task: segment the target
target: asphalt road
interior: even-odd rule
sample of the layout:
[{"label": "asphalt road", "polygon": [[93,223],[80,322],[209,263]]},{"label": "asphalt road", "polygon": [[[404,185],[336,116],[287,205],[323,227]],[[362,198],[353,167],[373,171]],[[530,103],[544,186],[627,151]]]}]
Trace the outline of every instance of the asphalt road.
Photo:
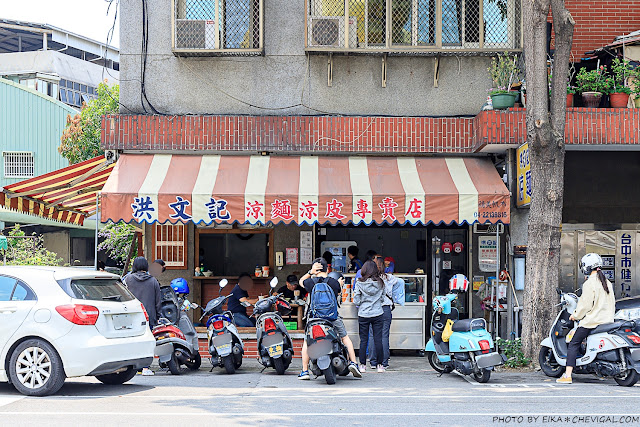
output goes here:
[{"label": "asphalt road", "polygon": [[91,378],[69,379],[57,395],[43,398],[27,398],[20,395],[9,385],[0,383],[0,425],[177,425],[202,425],[247,426],[259,424],[285,426],[300,425],[326,427],[330,425],[396,426],[419,425],[541,425],[550,426],[589,424],[606,425],[614,424],[640,425],[640,386],[624,388],[611,381],[588,376],[577,377],[573,385],[559,385],[539,372],[495,372],[488,384],[477,384],[472,379],[453,374],[439,376],[429,368],[425,358],[392,358],[392,369],[382,374],[366,372],[362,381],[349,377],[339,379],[336,385],[329,386],[321,378],[309,381],[300,381],[296,379],[298,366],[294,365],[285,376],[277,376],[272,369],[261,373],[257,361],[246,361],[237,374],[230,376],[217,369],[210,373],[205,360],[200,371],[176,377],[162,371],[151,377],[138,376],[123,386],[106,386]]}]

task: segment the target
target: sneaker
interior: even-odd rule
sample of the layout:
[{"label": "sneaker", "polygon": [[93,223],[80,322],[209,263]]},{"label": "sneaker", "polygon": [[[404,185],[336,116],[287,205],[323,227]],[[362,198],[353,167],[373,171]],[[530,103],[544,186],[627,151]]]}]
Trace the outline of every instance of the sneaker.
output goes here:
[{"label": "sneaker", "polygon": [[572,378],[564,375],[562,377],[557,379],[556,382],[556,383],[563,384],[572,384]]},{"label": "sneaker", "polygon": [[350,362],[348,367],[350,372],[352,373],[354,377],[359,378],[363,377],[362,376],[361,370],[358,367],[354,362]]},{"label": "sneaker", "polygon": [[153,376],[154,374],[154,372],[148,368],[143,368],[141,376]]},{"label": "sneaker", "polygon": [[367,369],[367,366],[363,364],[360,364],[359,366],[359,370],[361,373],[365,373]]},{"label": "sneaker", "polygon": [[384,373],[386,370],[386,368],[382,365],[377,365],[377,372],[380,373]]},{"label": "sneaker", "polygon": [[299,375],[298,374],[298,379],[301,380],[310,380],[310,376],[308,371],[306,369],[305,371],[301,371]]}]

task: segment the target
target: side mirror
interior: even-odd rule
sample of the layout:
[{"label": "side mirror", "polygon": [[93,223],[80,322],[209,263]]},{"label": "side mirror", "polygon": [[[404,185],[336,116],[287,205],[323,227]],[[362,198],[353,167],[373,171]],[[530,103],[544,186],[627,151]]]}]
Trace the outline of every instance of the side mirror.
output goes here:
[{"label": "side mirror", "polygon": [[271,288],[275,288],[277,286],[278,282],[278,278],[277,277],[273,277],[275,278],[272,278],[270,282],[270,286]]},{"label": "side mirror", "polygon": [[228,280],[227,279],[224,279],[220,280],[219,284],[220,288],[224,288],[228,283]]}]

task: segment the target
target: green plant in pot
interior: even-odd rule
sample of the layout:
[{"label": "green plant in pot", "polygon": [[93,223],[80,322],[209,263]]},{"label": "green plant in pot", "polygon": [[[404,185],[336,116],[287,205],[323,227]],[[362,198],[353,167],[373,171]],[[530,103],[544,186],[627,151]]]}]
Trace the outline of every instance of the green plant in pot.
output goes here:
[{"label": "green plant in pot", "polygon": [[609,94],[613,84],[611,78],[606,78],[606,66],[602,65],[594,70],[588,71],[584,68],[581,68],[576,77],[577,87],[582,97],[583,105],[588,108],[597,108],[600,103],[603,94]]},{"label": "green plant in pot", "polygon": [[610,96],[610,103],[612,108],[627,108],[629,97],[632,92],[631,88],[627,86],[627,80],[633,73],[633,71],[628,60],[620,60],[619,58],[615,58],[611,65],[611,71],[613,78],[613,87]]},{"label": "green plant in pot", "polygon": [[500,54],[496,57],[492,58],[491,64],[488,70],[495,86],[491,89],[489,93],[492,103],[494,109],[505,109],[513,107],[518,93],[511,92],[511,88],[520,70],[517,65],[517,57],[509,55],[506,51],[504,54]]}]

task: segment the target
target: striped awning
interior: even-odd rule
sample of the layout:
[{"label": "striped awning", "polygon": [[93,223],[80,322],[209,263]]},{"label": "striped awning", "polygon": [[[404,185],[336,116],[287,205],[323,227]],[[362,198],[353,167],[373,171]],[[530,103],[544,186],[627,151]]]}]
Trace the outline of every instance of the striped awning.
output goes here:
[{"label": "striped awning", "polygon": [[102,189],[114,167],[115,163],[107,161],[103,155],[44,175],[43,175],[3,187],[0,193],[0,205],[12,210],[63,222],[81,225],[86,217],[96,212],[96,196]]},{"label": "striped awning", "polygon": [[476,158],[347,157],[311,156],[289,157],[267,156],[171,155],[165,154],[147,155],[127,154],[121,156],[102,192],[102,220],[171,223],[191,221],[204,224],[237,222],[253,224],[278,223],[344,223],[399,223],[404,224],[496,222],[508,223],[510,216],[509,193],[490,160]]}]

